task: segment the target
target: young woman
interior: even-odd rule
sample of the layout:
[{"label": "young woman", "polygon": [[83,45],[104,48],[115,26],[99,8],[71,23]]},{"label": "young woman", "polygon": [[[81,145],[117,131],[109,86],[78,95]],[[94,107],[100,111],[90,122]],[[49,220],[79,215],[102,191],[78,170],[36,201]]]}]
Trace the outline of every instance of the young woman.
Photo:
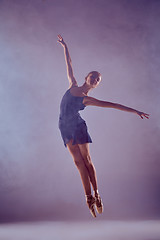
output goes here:
[{"label": "young woman", "polygon": [[[88,96],[89,91],[97,87],[101,81],[101,74],[95,70],[91,72],[86,76],[84,84],[79,87],[73,73],[71,58],[69,54],[68,48],[61,35],[58,35],[58,41],[64,49],[64,54],[66,63],[68,80],[69,80],[69,88],[64,95],[61,102],[60,109],[59,126],[63,140],[65,145],[68,149],[73,158],[74,162],[78,169],[80,174],[84,189],[86,197],[86,201],[91,213],[93,217],[96,217],[95,206],[98,213],[103,213],[103,204],[100,196],[98,190],[96,172],[90,156],[89,145],[92,141],[90,136],[88,133],[86,124],[79,114],[79,110],[83,110],[87,106],[95,106],[100,107],[113,108],[133,113],[135,113],[143,119],[142,117],[149,118],[149,115],[131,108],[115,103],[104,101],[99,100]],[[91,185],[95,194],[92,197],[91,190]]]}]

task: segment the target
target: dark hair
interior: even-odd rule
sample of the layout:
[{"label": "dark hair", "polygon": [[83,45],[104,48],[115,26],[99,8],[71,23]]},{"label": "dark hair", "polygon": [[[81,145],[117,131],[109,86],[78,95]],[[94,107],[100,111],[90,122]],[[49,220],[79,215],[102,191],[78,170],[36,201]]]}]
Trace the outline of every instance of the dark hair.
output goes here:
[{"label": "dark hair", "polygon": [[87,79],[87,77],[91,74],[101,76],[101,74],[97,71],[93,71],[89,72],[87,76],[84,78]]}]

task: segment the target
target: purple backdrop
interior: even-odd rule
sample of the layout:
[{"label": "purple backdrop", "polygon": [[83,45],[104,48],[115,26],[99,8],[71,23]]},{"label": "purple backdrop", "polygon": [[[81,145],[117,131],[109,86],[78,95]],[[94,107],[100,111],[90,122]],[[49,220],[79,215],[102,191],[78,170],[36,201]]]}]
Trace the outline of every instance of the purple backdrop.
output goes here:
[{"label": "purple backdrop", "polygon": [[88,107],[81,113],[88,125],[93,141],[90,147],[93,161],[96,167],[100,192],[105,206],[105,211],[101,219],[111,219],[156,218],[160,217],[160,209],[159,205],[160,197],[159,189],[160,183],[160,150],[159,146],[160,138],[160,83],[159,79],[160,71],[159,65],[160,41],[160,1],[152,0],[83,0],[79,1],[69,0],[0,0],[0,9],[0,114],[0,221],[6,221],[43,218],[60,219],[82,218],[89,219],[90,215],[86,205],[82,186],[79,175],[68,152],[64,147],[58,127],[59,104],[62,96],[68,87],[65,64],[62,47],[57,43],[57,34],[62,34],[68,45],[72,59],[75,77],[81,85],[87,73],[93,70],[99,70],[102,75],[102,84],[90,94],[100,99],[116,102],[144,111],[151,114],[150,120],[142,120],[135,115],[116,110]]}]

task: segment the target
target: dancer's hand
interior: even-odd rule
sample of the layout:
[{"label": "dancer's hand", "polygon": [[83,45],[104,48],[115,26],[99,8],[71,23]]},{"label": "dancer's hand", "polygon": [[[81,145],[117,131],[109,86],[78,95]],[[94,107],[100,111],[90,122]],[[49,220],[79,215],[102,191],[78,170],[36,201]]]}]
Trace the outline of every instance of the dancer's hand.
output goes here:
[{"label": "dancer's hand", "polygon": [[56,37],[58,37],[57,43],[58,41],[64,48],[65,44],[65,43],[61,35],[60,34]]},{"label": "dancer's hand", "polygon": [[143,112],[137,111],[136,112],[143,120],[144,117],[148,119],[149,119],[149,114]]}]

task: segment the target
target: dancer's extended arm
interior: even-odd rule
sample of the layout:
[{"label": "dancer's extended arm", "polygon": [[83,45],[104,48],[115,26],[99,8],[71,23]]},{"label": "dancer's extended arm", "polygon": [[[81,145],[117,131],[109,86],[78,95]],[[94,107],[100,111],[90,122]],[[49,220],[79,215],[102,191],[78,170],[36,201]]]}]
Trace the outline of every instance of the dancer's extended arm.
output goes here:
[{"label": "dancer's extended arm", "polygon": [[148,119],[149,118],[149,114],[142,112],[126,106],[116,103],[115,103],[104,101],[99,100],[95,98],[90,97],[86,96],[88,97],[85,97],[83,103],[85,104],[83,105],[90,106],[96,106],[100,107],[113,108],[124,111],[135,113],[141,117],[143,120],[143,116],[144,117]]},{"label": "dancer's extended arm", "polygon": [[66,60],[67,74],[68,78],[70,87],[75,86],[77,86],[77,83],[74,76],[73,71],[71,58],[69,52],[67,45],[64,41],[61,35],[58,35],[58,42],[63,46],[64,50],[65,62]]}]

